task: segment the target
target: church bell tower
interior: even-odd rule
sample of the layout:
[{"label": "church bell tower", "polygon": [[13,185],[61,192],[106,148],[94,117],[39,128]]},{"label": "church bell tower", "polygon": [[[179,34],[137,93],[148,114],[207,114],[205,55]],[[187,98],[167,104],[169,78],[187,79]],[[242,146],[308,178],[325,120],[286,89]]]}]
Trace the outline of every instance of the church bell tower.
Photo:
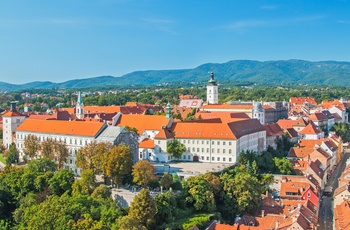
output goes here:
[{"label": "church bell tower", "polygon": [[208,104],[218,104],[218,86],[214,78],[214,74],[212,71],[210,74],[210,80],[208,81],[207,90],[207,100]]}]

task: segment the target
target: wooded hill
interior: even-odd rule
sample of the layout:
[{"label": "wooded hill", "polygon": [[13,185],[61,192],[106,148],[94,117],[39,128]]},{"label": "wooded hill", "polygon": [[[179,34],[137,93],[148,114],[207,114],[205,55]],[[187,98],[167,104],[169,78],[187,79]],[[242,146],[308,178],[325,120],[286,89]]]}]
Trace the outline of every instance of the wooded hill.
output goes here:
[{"label": "wooded hill", "polygon": [[313,62],[301,60],[271,61],[234,60],[224,63],[210,63],[204,64],[192,69],[168,70],[158,70],[136,71],[119,77],[107,76],[72,80],[60,83],[48,82],[32,82],[20,85],[11,84],[0,81],[0,90],[14,90],[40,88],[82,88],[112,85],[124,86],[157,84],[186,83],[192,82],[203,83],[209,80],[209,72],[214,71],[217,83],[236,82],[265,83],[272,83],[283,84],[287,83],[298,84],[308,84],[350,86],[350,62],[327,61]]}]

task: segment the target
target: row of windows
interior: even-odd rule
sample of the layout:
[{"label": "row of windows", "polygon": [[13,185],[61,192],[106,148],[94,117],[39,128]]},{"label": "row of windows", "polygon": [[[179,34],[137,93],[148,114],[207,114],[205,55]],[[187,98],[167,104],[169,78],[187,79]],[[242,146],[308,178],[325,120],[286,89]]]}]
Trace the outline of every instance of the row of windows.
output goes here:
[{"label": "row of windows", "polygon": [[[50,137],[40,136],[38,137],[40,141],[43,141],[51,139],[55,141],[63,141],[65,143],[70,144],[79,145],[84,146],[88,144],[90,142],[87,140],[83,140],[79,139],[68,138],[69,143],[68,143],[66,138],[54,137]],[[29,135],[26,135],[18,134],[17,137],[19,139],[24,139]]]},{"label": "row of windows", "polygon": [[[231,157],[227,158],[226,157],[222,157],[222,161],[225,162],[226,162],[226,159],[228,159],[228,162],[232,162],[232,158]],[[210,159],[210,158],[208,155],[206,158],[203,156],[201,156],[201,160],[205,161],[203,160],[209,161]],[[215,157],[211,157],[211,161],[215,161]],[[221,158],[219,157],[216,158],[217,161],[221,161]]]},{"label": "row of windows", "polygon": [[[184,144],[188,143],[186,144],[192,144],[190,143],[195,144],[205,144],[205,142],[208,146],[210,143],[210,142],[208,139],[207,141],[201,140],[202,141],[196,140],[178,140],[182,143]],[[226,145],[226,141],[211,141],[211,144],[213,145],[217,144],[215,145]],[[232,144],[232,142],[228,141],[228,145],[231,146]]]},{"label": "row of windows", "polygon": [[[210,153],[210,149],[208,148],[198,148],[192,147],[192,152],[203,153]],[[221,153],[221,149],[216,149],[212,148],[211,151],[211,153]],[[189,146],[187,149],[187,152],[191,152],[191,148]],[[222,153],[226,154],[224,153],[226,153],[226,149],[222,149]],[[228,153],[231,154],[232,152],[232,150],[230,149],[228,149]]]}]

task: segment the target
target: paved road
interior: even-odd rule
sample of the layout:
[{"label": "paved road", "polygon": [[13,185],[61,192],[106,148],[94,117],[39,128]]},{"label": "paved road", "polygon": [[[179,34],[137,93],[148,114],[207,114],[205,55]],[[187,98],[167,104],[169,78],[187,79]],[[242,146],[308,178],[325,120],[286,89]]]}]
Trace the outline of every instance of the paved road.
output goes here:
[{"label": "paved road", "polygon": [[344,170],[345,168],[347,159],[350,157],[350,152],[346,152],[342,160],[336,168],[330,177],[326,186],[330,186],[333,188],[331,196],[324,196],[322,201],[321,204],[319,212],[319,222],[320,228],[318,229],[327,230],[332,230],[333,228],[333,195],[334,191],[338,186],[338,179]]}]

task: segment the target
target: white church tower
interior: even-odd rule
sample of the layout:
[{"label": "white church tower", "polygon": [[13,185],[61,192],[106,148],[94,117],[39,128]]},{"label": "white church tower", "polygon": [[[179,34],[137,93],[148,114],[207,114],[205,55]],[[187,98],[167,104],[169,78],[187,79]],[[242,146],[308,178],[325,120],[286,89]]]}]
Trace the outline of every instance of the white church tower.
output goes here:
[{"label": "white church tower", "polygon": [[76,106],[76,115],[77,119],[84,119],[84,106],[81,94],[81,93],[79,90]]},{"label": "white church tower", "polygon": [[266,124],[265,123],[265,111],[262,107],[262,103],[258,102],[253,102],[254,106],[253,104],[252,114],[252,118],[255,118],[259,120],[262,125]]},{"label": "white church tower", "polygon": [[218,104],[218,87],[214,78],[214,74],[212,71],[210,74],[210,80],[208,81],[207,90],[207,100],[208,104]]},{"label": "white church tower", "polygon": [[18,126],[24,121],[25,117],[25,116],[18,112],[16,108],[16,102],[11,102],[11,106],[9,111],[5,112],[2,117],[3,117],[3,145],[4,145],[7,150],[13,141],[14,143],[14,136],[13,136]]}]

